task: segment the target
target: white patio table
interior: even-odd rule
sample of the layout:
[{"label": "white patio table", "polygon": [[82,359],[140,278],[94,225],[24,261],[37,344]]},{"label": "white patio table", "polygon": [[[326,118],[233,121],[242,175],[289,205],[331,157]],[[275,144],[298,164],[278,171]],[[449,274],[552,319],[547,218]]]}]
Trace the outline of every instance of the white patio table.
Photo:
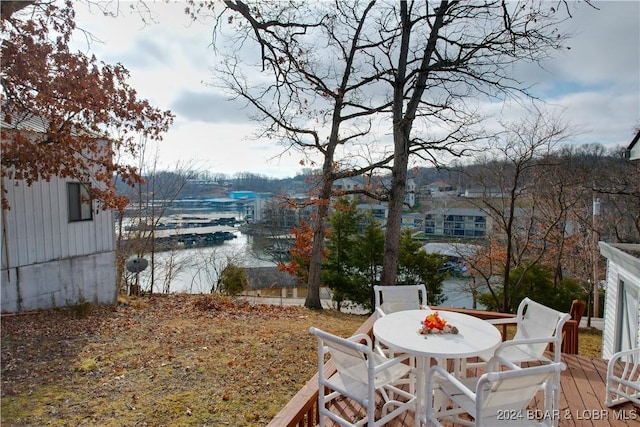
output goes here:
[{"label": "white patio table", "polygon": [[433,334],[423,335],[418,332],[422,326],[421,322],[432,310],[406,310],[388,314],[375,321],[373,331],[375,338],[385,345],[394,350],[403,352],[416,356],[417,378],[418,414],[415,415],[422,417],[426,400],[426,374],[432,358],[445,366],[447,359],[454,359],[459,367],[459,361],[464,359],[492,352],[501,344],[501,334],[495,326],[481,319],[468,315],[454,312],[438,311],[440,317],[459,330],[457,334]]}]

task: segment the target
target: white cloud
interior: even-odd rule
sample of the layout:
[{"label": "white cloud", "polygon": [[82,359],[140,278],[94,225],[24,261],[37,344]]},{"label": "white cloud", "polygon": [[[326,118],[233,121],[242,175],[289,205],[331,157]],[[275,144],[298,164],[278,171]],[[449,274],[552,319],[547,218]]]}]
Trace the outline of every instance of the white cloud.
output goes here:
[{"label": "white cloud", "polygon": [[293,152],[282,155],[283,147],[268,141],[258,142],[248,139],[243,135],[250,135],[255,132],[255,127],[250,124],[231,124],[224,126],[212,126],[207,123],[186,121],[178,119],[172,131],[172,137],[161,142],[158,146],[160,157],[167,167],[178,162],[195,164],[198,168],[231,175],[240,172],[250,172],[275,177],[293,177],[300,169],[299,162],[303,156]]},{"label": "white cloud", "polygon": [[242,109],[240,103],[229,99],[225,96],[218,93],[204,90],[196,91],[188,89],[180,92],[171,104],[172,111],[185,119],[210,123],[240,123],[247,122],[248,110]]},{"label": "white cloud", "polygon": [[[282,153],[283,147],[271,141],[255,141],[250,139],[259,125],[250,120],[248,112],[240,101],[229,101],[225,95],[212,87],[215,58],[211,46],[213,22],[191,22],[184,12],[185,3],[163,3],[149,3],[155,23],[145,26],[136,12],[131,13],[123,6],[123,15],[115,18],[89,14],[77,3],[78,26],[90,31],[105,43],[92,45],[92,51],[100,59],[109,63],[120,62],[131,71],[131,85],[137,89],[140,96],[163,109],[172,109],[177,116],[176,122],[159,147],[164,162],[195,161],[214,172],[232,173],[247,171],[278,177],[291,176],[301,170],[299,153],[289,153],[277,160],[268,160]],[[631,140],[633,127],[640,124],[640,1],[594,1],[597,10],[582,2],[569,2],[569,10],[574,17],[561,25],[560,31],[576,33],[568,43],[571,49],[559,52],[541,68],[530,65],[514,66],[514,75],[532,86],[532,92],[548,103],[549,108],[558,108],[573,125],[585,132],[575,139],[575,143],[627,144]],[[493,103],[484,105],[484,111],[492,112],[507,120],[517,120],[522,110]],[[378,141],[388,141],[388,135],[380,135]],[[83,39],[78,38],[78,46],[84,49]],[[119,2],[122,6],[135,3]]]}]

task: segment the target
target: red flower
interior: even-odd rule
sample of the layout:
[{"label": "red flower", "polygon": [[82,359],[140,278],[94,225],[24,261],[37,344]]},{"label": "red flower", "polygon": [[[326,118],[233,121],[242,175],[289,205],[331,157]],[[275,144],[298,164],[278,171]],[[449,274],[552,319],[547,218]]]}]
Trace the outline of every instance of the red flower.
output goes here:
[{"label": "red flower", "polygon": [[446,325],[446,320],[441,318],[440,317],[438,312],[434,312],[426,316],[424,323],[425,326],[430,329],[434,329],[443,330]]}]

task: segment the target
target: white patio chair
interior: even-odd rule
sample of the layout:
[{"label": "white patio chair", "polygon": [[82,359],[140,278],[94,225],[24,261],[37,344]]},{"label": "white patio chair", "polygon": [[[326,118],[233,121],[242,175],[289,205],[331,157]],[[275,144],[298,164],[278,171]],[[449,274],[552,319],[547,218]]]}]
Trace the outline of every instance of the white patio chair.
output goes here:
[{"label": "white patio chair", "polygon": [[492,319],[487,321],[495,325],[515,323],[517,328],[516,333],[512,340],[504,341],[492,355],[486,355],[481,358],[487,361],[494,356],[500,356],[516,364],[533,361],[551,361],[543,355],[549,344],[553,344],[554,357],[552,362],[559,363],[561,359],[562,333],[564,325],[571,317],[569,313],[563,313],[536,302],[528,298],[524,298],[519,305],[515,319]]},{"label": "white patio chair", "polygon": [[606,393],[605,404],[609,407],[630,401],[640,406],[640,348],[636,348],[615,353],[608,363]]},{"label": "white patio chair", "polygon": [[[399,384],[408,384],[416,379],[413,371],[406,363],[408,355],[390,359],[374,351],[370,337],[364,333],[345,339],[312,327],[309,331],[318,337],[318,367],[319,389],[318,403],[319,409],[319,427],[325,426],[325,417],[343,426],[360,426],[367,425],[371,427],[381,426],[407,410],[416,410],[417,400],[416,396],[398,387]],[[327,404],[333,401],[335,403],[345,397],[360,404],[365,413],[360,412],[361,419],[344,419],[336,412],[332,412]],[[324,369],[325,355],[328,351],[336,367],[336,373],[327,378]],[[376,419],[376,396],[381,397],[383,404],[381,410],[380,417]],[[416,425],[419,421],[416,415]],[[356,411],[354,418],[359,415]]]},{"label": "white patio chair", "polygon": [[[391,313],[405,310],[428,309],[427,302],[427,293],[425,284],[417,284],[413,285],[390,285],[386,286],[380,285],[374,285],[375,305],[375,310],[378,318]],[[395,352],[377,343],[375,347],[389,357],[394,357]],[[415,367],[415,360],[411,359],[411,365]]]},{"label": "white patio chair", "polygon": [[[499,356],[519,366],[524,362],[561,363],[563,329],[564,325],[571,317],[569,313],[563,313],[536,302],[528,298],[524,298],[519,305],[515,318],[497,319],[488,320],[491,324],[498,325],[515,323],[517,329],[513,339],[505,341],[491,354],[480,355],[482,365],[495,356]],[[545,406],[548,411],[559,410],[560,379],[559,372],[551,383],[553,387],[552,392],[545,394]],[[553,360],[548,359],[544,354],[549,344],[553,344]],[[466,367],[473,367],[479,364],[466,363]]]},{"label": "white patio chair", "polygon": [[386,286],[374,285],[375,305],[375,309],[378,317],[394,312],[406,310],[428,309],[427,302],[427,292],[424,284],[419,284],[415,285],[394,285]]},{"label": "white patio chair", "polygon": [[[537,421],[528,415],[527,408],[541,387],[546,393],[550,392],[550,380],[558,375],[566,368],[563,362],[525,368],[521,368],[505,359],[495,357],[488,364],[489,371],[480,377],[459,379],[440,366],[434,366],[428,371],[426,396],[432,396],[436,393],[442,393],[438,398],[448,399],[449,403],[442,406],[434,412],[432,398],[427,398],[426,413],[426,425],[442,427],[441,419],[452,421],[456,424],[471,425],[479,427],[522,426],[553,426],[555,421],[552,415]],[[458,416],[465,413],[473,417],[474,421],[462,419]],[[543,410],[543,414],[554,414]]]}]

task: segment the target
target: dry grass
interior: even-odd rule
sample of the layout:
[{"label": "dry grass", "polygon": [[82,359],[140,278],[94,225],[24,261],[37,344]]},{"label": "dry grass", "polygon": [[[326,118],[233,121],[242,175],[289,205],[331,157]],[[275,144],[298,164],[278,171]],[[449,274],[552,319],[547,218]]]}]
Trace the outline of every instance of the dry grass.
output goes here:
[{"label": "dry grass", "polygon": [[602,351],[602,331],[595,328],[581,328],[579,331],[579,354],[590,357],[597,358],[601,357]]},{"label": "dry grass", "polygon": [[308,332],[309,326],[317,326],[344,336],[352,334],[365,320],[360,316],[349,316],[330,311],[316,312],[299,307],[249,306],[210,296],[185,296],[181,295],[142,300],[133,305],[95,308],[87,317],[76,318],[70,311],[51,311],[26,316],[2,317],[2,385],[1,420],[3,426],[66,425],[97,425],[106,426],[160,425],[182,426],[197,425],[264,426],[316,371],[316,341]]},{"label": "dry grass", "polygon": [[[3,426],[51,425],[150,426],[265,426],[316,371],[316,342],[308,332],[309,326],[316,326],[342,336],[350,336],[366,318],[326,310],[321,312],[294,307],[239,304],[213,295],[173,295],[139,300],[116,307],[93,307],[89,313],[72,310],[56,310],[18,316],[2,316],[2,385],[1,422]],[[588,340],[581,334],[581,350],[588,341],[588,350],[581,354],[598,355],[601,338],[592,334]]]}]

